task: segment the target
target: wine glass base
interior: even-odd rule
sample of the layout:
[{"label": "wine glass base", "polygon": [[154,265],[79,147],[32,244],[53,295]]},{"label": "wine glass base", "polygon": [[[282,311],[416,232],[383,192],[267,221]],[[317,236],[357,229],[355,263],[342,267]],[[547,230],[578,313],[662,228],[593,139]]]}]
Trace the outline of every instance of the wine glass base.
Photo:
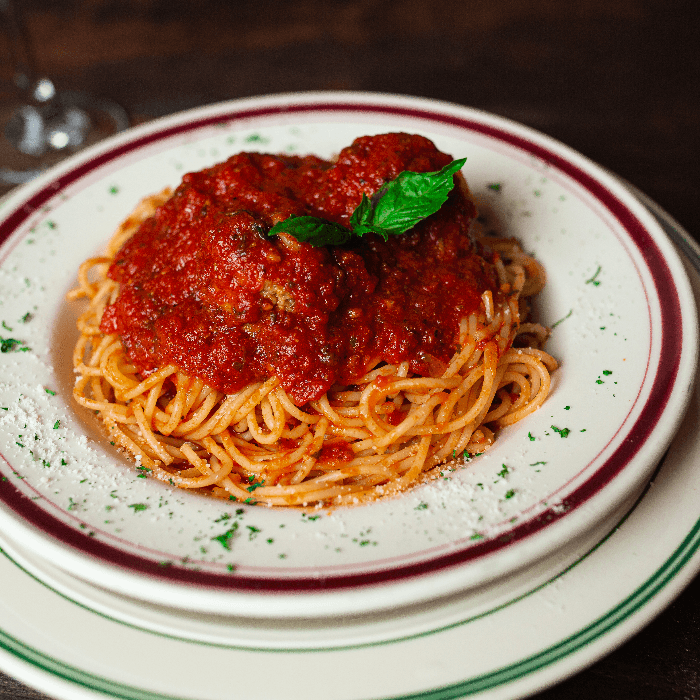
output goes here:
[{"label": "wine glass base", "polygon": [[95,97],[84,93],[67,91],[60,93],[60,101],[63,108],[74,113],[82,112],[89,120],[89,126],[82,135],[81,142],[77,146],[67,138],[63,144],[59,138],[54,144],[49,143],[41,155],[32,155],[19,149],[7,137],[5,132],[8,125],[15,126],[22,115],[21,109],[32,109],[18,102],[12,103],[4,102],[0,107],[0,167],[0,195],[12,188],[30,181],[40,174],[76,151],[91,145],[109,136],[128,128],[130,119],[124,109],[112,101]]}]

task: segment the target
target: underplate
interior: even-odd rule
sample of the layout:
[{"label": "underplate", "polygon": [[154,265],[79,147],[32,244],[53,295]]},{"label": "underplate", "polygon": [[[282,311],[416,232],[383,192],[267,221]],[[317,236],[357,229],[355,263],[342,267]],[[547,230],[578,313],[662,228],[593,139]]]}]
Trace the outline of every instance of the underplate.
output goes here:
[{"label": "underplate", "polygon": [[[395,617],[393,630],[387,624],[391,613],[380,616],[381,634],[366,615],[367,631],[357,619],[333,620],[339,629],[330,634],[328,621],[318,620],[318,634],[309,633],[308,624],[294,637],[295,624],[246,622],[256,633],[256,642],[277,628],[286,644],[257,647],[243,641],[196,641],[180,610],[162,614],[172,632],[148,630],[152,606],[141,602],[144,623],[118,621],[121,610],[113,595],[59,573],[55,580],[67,585],[63,593],[46,579],[39,580],[6,554],[0,557],[0,668],[60,700],[94,700],[107,697],[128,700],[227,700],[232,696],[246,700],[282,697],[292,700],[362,700],[376,696],[391,700],[454,700],[467,697],[487,700],[512,700],[543,689],[584,668],[631,637],[678,595],[700,570],[700,471],[696,468],[700,460],[700,386],[696,385],[681,429],[639,500],[611,531],[564,570],[551,569],[549,578],[527,590],[516,591],[474,613],[474,601],[468,593],[439,605],[415,606],[410,614]],[[700,277],[691,265],[700,265],[700,249],[669,217],[645,200],[689,257],[685,259],[696,297],[700,299]],[[47,561],[38,568],[46,576]]]}]

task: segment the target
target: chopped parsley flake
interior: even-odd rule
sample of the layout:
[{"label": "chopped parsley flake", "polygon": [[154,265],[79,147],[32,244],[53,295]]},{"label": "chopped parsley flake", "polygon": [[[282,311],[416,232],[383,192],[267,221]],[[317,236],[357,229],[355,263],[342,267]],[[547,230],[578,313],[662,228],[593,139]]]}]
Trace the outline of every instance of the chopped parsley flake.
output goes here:
[{"label": "chopped parsley flake", "polygon": [[129,506],[128,507],[133,509],[135,513],[138,512],[146,510],[148,507],[148,505],[143,503],[135,503],[133,504],[129,504]]},{"label": "chopped parsley flake", "polygon": [[509,473],[509,469],[506,464],[502,464],[502,469],[498,472],[497,476],[504,478]]},{"label": "chopped parsley flake", "polygon": [[591,284],[595,286],[599,286],[600,282],[597,278],[602,269],[600,265],[599,265],[596,270],[592,277],[585,281],[586,284]]},{"label": "chopped parsley flake", "polygon": [[13,338],[6,338],[0,337],[0,352],[7,353],[17,351],[29,351],[29,348],[25,345],[23,341]]},{"label": "chopped parsley flake", "polygon": [[551,327],[553,329],[571,316],[573,312],[572,308],[568,313],[567,315],[553,323]]},{"label": "chopped parsley flake", "polygon": [[551,427],[555,432],[559,434],[561,438],[566,438],[569,434],[571,429],[567,428],[559,428],[553,425]]},{"label": "chopped parsley flake", "polygon": [[227,550],[231,550],[231,541],[235,534],[238,528],[238,523],[234,522],[231,528],[225,532],[219,535],[212,538],[212,541],[217,541]]}]

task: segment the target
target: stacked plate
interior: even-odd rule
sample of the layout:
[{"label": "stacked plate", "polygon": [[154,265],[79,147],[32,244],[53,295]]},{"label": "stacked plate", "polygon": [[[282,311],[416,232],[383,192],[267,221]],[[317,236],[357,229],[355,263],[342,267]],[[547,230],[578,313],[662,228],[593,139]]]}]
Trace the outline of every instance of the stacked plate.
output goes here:
[{"label": "stacked plate", "polygon": [[[227,103],[181,114],[123,133],[68,161],[14,194],[0,209],[1,358],[0,373],[0,664],[5,671],[57,697],[248,698],[454,698],[477,695],[513,698],[546,686],[592,662],[644,625],[678,593],[700,567],[700,506],[693,494],[700,482],[691,465],[700,455],[697,431],[678,428],[697,424],[698,252],[668,216],[578,153],[523,126],[464,107],[409,98],[348,92],[274,96]],[[143,196],[177,184],[185,172],[201,169],[242,150],[331,156],[358,136],[388,131],[422,133],[455,158],[467,157],[464,173],[487,225],[517,239],[547,268],[548,284],[537,300],[537,317],[554,329],[547,348],[559,361],[550,398],[538,412],[500,434],[494,448],[468,465],[391,501],[335,511],[278,509],[226,503],[175,490],[144,476],[108,443],[90,415],[72,403],[72,353],[78,309],[64,301],[81,261],[96,253]]]}]

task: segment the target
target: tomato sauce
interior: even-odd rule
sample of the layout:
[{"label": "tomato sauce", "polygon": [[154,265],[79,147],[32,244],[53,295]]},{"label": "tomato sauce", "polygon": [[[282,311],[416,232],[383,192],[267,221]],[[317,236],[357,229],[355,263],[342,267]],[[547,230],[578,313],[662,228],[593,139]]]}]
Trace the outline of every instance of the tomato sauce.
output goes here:
[{"label": "tomato sauce", "polygon": [[349,385],[377,361],[410,362],[411,371],[424,376],[437,374],[457,348],[459,319],[477,309],[483,290],[497,290],[496,273],[469,236],[469,226],[477,212],[463,188],[455,187],[441,209],[409,231],[385,241],[373,234],[355,238],[349,244],[316,248],[285,235],[267,237],[270,226],[291,216],[312,215],[345,225],[364,194],[371,195],[403,171],[427,172],[439,170],[452,160],[425,138],[402,133],[359,138],[332,163],[314,157],[241,153],[211,168],[185,175],[172,197],[150,217],[116,255],[108,275],[120,283],[120,294],[103,315],[101,331],[119,334],[129,357],[144,374],[171,362],[223,392],[234,393],[248,384],[275,375],[297,406],[318,398],[334,384]]}]

